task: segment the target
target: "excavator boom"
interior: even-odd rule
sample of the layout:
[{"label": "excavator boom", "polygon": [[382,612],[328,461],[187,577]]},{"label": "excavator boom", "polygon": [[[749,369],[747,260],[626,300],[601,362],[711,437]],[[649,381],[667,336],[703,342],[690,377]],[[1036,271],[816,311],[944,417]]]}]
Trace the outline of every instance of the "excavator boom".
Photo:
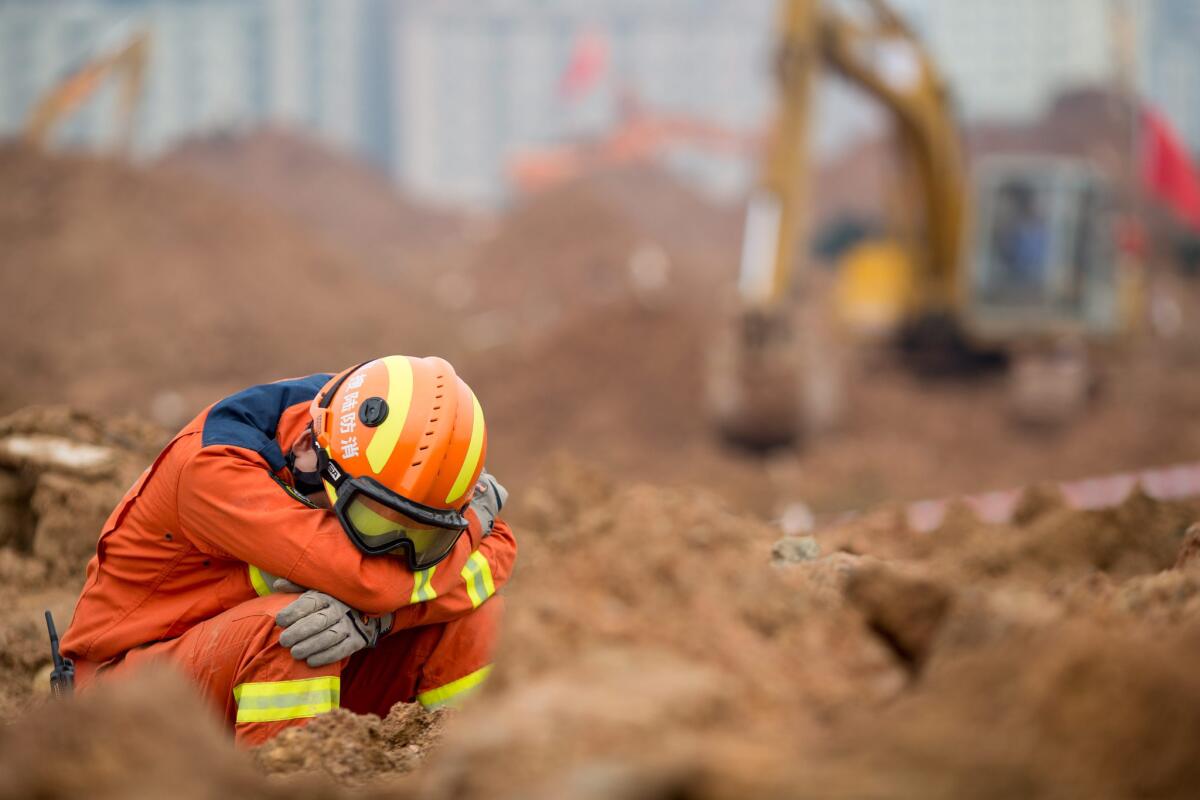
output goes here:
[{"label": "excavator boom", "polygon": [[739,278],[740,317],[715,348],[709,378],[710,401],[718,427],[733,443],[758,449],[790,444],[806,427],[829,425],[835,415],[836,393],[828,364],[799,332],[793,284],[802,283],[806,252],[798,243],[804,241],[811,173],[809,138],[813,122],[813,87],[824,67],[829,67],[879,101],[897,120],[920,206],[907,240],[908,262],[923,267],[914,274],[914,300],[923,308],[950,318],[959,294],[958,253],[964,222],[963,162],[958,137],[941,79],[915,34],[882,0],[864,0],[868,19],[860,23],[819,0],[784,0],[780,6],[776,67],[778,111],[769,136],[762,178],[748,205]]},{"label": "excavator boom", "polygon": [[27,143],[39,149],[46,149],[58,126],[94,94],[109,75],[119,74],[121,78],[118,99],[118,118],[120,122],[118,145],[122,153],[128,153],[132,145],[134,113],[143,88],[146,65],[149,53],[149,35],[142,31],[131,36],[120,48],[88,61],[61,80],[42,97],[34,108],[26,125],[24,137]]},{"label": "excavator boom", "polygon": [[959,293],[958,260],[966,213],[965,172],[959,134],[950,111],[944,84],[929,55],[910,28],[881,0],[865,0],[873,15],[867,26],[825,7],[819,0],[786,0],[782,3],[781,36],[777,59],[780,108],[771,136],[760,188],[752,200],[748,217],[740,283],[745,304],[758,308],[786,301],[797,266],[805,260],[796,243],[801,239],[811,171],[808,154],[809,131],[812,126],[812,85],[826,65],[877,100],[898,122],[907,161],[915,166],[922,236],[912,236],[912,246],[922,250],[913,260],[924,267],[918,281],[922,307],[952,309]]}]

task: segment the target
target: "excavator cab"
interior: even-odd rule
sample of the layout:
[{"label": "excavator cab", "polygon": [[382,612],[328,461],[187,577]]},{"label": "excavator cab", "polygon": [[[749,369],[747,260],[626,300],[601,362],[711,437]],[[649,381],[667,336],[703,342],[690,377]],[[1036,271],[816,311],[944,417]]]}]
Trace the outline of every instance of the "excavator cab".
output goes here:
[{"label": "excavator cab", "polygon": [[972,342],[984,347],[1002,347],[1008,354],[1009,401],[1016,418],[1028,423],[1059,425],[1077,415],[1086,403],[1096,376],[1089,362],[1090,345],[1116,336],[1123,322],[1114,232],[1114,193],[1106,180],[1085,162],[1061,157],[993,157],[980,163],[975,172],[974,220],[961,257],[967,274],[962,318]]},{"label": "excavator cab", "polygon": [[994,157],[981,162],[975,171],[975,220],[964,246],[963,261],[968,267],[964,319],[973,338],[987,344],[1010,344],[1014,339],[1078,337],[1099,338],[1117,333],[1119,318],[1113,226],[1113,195],[1105,180],[1085,163],[1073,159],[1050,157]]}]

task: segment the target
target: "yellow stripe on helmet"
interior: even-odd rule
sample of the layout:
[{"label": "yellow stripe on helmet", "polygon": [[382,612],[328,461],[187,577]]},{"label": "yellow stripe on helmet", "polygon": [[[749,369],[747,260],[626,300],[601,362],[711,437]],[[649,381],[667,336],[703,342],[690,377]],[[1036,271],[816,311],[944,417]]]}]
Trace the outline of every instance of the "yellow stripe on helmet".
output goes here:
[{"label": "yellow stripe on helmet", "polygon": [[473,407],[472,431],[467,453],[458,475],[446,499],[446,503],[452,504],[458,501],[471,487],[482,453],[484,437],[484,421],[482,409],[476,396],[471,392]]},{"label": "yellow stripe on helmet", "polygon": [[389,378],[388,392],[386,398],[389,410],[388,416],[376,430],[366,449],[368,461],[373,472],[380,473],[387,464],[400,437],[410,409],[413,393],[413,372],[411,363],[406,356],[391,356],[383,359],[387,369]]}]

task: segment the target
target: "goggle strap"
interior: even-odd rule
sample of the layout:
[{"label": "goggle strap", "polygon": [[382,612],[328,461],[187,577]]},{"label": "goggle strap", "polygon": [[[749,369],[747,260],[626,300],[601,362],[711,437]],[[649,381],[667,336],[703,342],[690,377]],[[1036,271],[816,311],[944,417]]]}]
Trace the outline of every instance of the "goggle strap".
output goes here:
[{"label": "goggle strap", "polygon": [[348,476],[342,468],[322,449],[318,448],[318,470],[324,479],[334,486],[335,490],[340,489],[340,486],[347,480]]}]

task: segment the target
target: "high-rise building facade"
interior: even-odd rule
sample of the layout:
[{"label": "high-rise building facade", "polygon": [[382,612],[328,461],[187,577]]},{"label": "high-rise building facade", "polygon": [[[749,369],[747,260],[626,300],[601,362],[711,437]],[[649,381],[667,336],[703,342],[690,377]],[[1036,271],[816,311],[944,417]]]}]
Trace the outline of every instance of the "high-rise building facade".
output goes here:
[{"label": "high-rise building facade", "polygon": [[[737,3],[714,0],[578,0],[571,2],[536,0],[476,0],[470,3],[413,0],[400,4],[395,18],[393,103],[396,177],[414,190],[430,196],[489,203],[504,194],[503,171],[506,160],[521,148],[580,138],[605,130],[619,119],[623,103],[638,103],[658,112],[682,114],[735,127],[758,127],[769,107],[770,83],[766,76],[774,0],[741,0]],[[607,56],[602,72],[585,92],[569,96],[560,90],[561,78],[581,34],[604,40]]]},{"label": "high-rise building facade", "polygon": [[[631,104],[743,131],[761,131],[772,108],[771,55],[775,0],[212,0],[0,0],[0,135],[19,131],[37,98],[72,67],[136,27],[152,35],[152,56],[136,128],[136,153],[155,156],[186,136],[273,123],[293,125],[387,166],[400,186],[438,201],[493,204],[506,198],[505,165],[519,151],[598,136],[616,124]],[[1114,9],[1130,9],[1138,42],[1137,84],[1178,126],[1195,149],[1200,144],[1200,5],[1192,0],[892,0],[913,21],[945,74],[965,121],[1031,122],[1063,89],[1118,80]],[[816,142],[849,140],[856,126],[872,126],[871,103],[827,85],[818,99]],[[682,147],[671,150],[672,165],[714,187],[743,188],[755,170],[752,161]],[[61,142],[85,145],[103,143],[115,134],[111,88],[89,103],[60,132]],[[563,92],[561,83],[582,36],[603,42],[602,66],[581,91]]]},{"label": "high-rise building facade", "polygon": [[1141,49],[1144,91],[1151,101],[1168,116],[1194,151],[1200,152],[1200,4],[1192,0],[1155,0],[1148,20],[1146,42]]},{"label": "high-rise building facade", "polygon": [[1114,49],[1110,0],[908,0],[902,4],[910,13],[951,86],[957,104],[966,119],[1014,123],[1034,121],[1057,94],[1067,89],[1114,80]]},{"label": "high-rise building facade", "polygon": [[[149,32],[151,42],[144,97],[139,105],[134,151],[141,156],[155,156],[185,136],[242,128],[268,122],[298,125],[338,145],[380,158],[387,154],[387,114],[379,109],[388,102],[387,60],[371,50],[389,45],[376,34],[383,0],[25,0],[0,0],[0,50],[5,67],[0,73],[0,133],[18,132],[39,96],[82,62],[115,46],[136,29]],[[113,135],[112,88],[103,89],[65,124],[61,136],[66,143],[102,143]]]}]

